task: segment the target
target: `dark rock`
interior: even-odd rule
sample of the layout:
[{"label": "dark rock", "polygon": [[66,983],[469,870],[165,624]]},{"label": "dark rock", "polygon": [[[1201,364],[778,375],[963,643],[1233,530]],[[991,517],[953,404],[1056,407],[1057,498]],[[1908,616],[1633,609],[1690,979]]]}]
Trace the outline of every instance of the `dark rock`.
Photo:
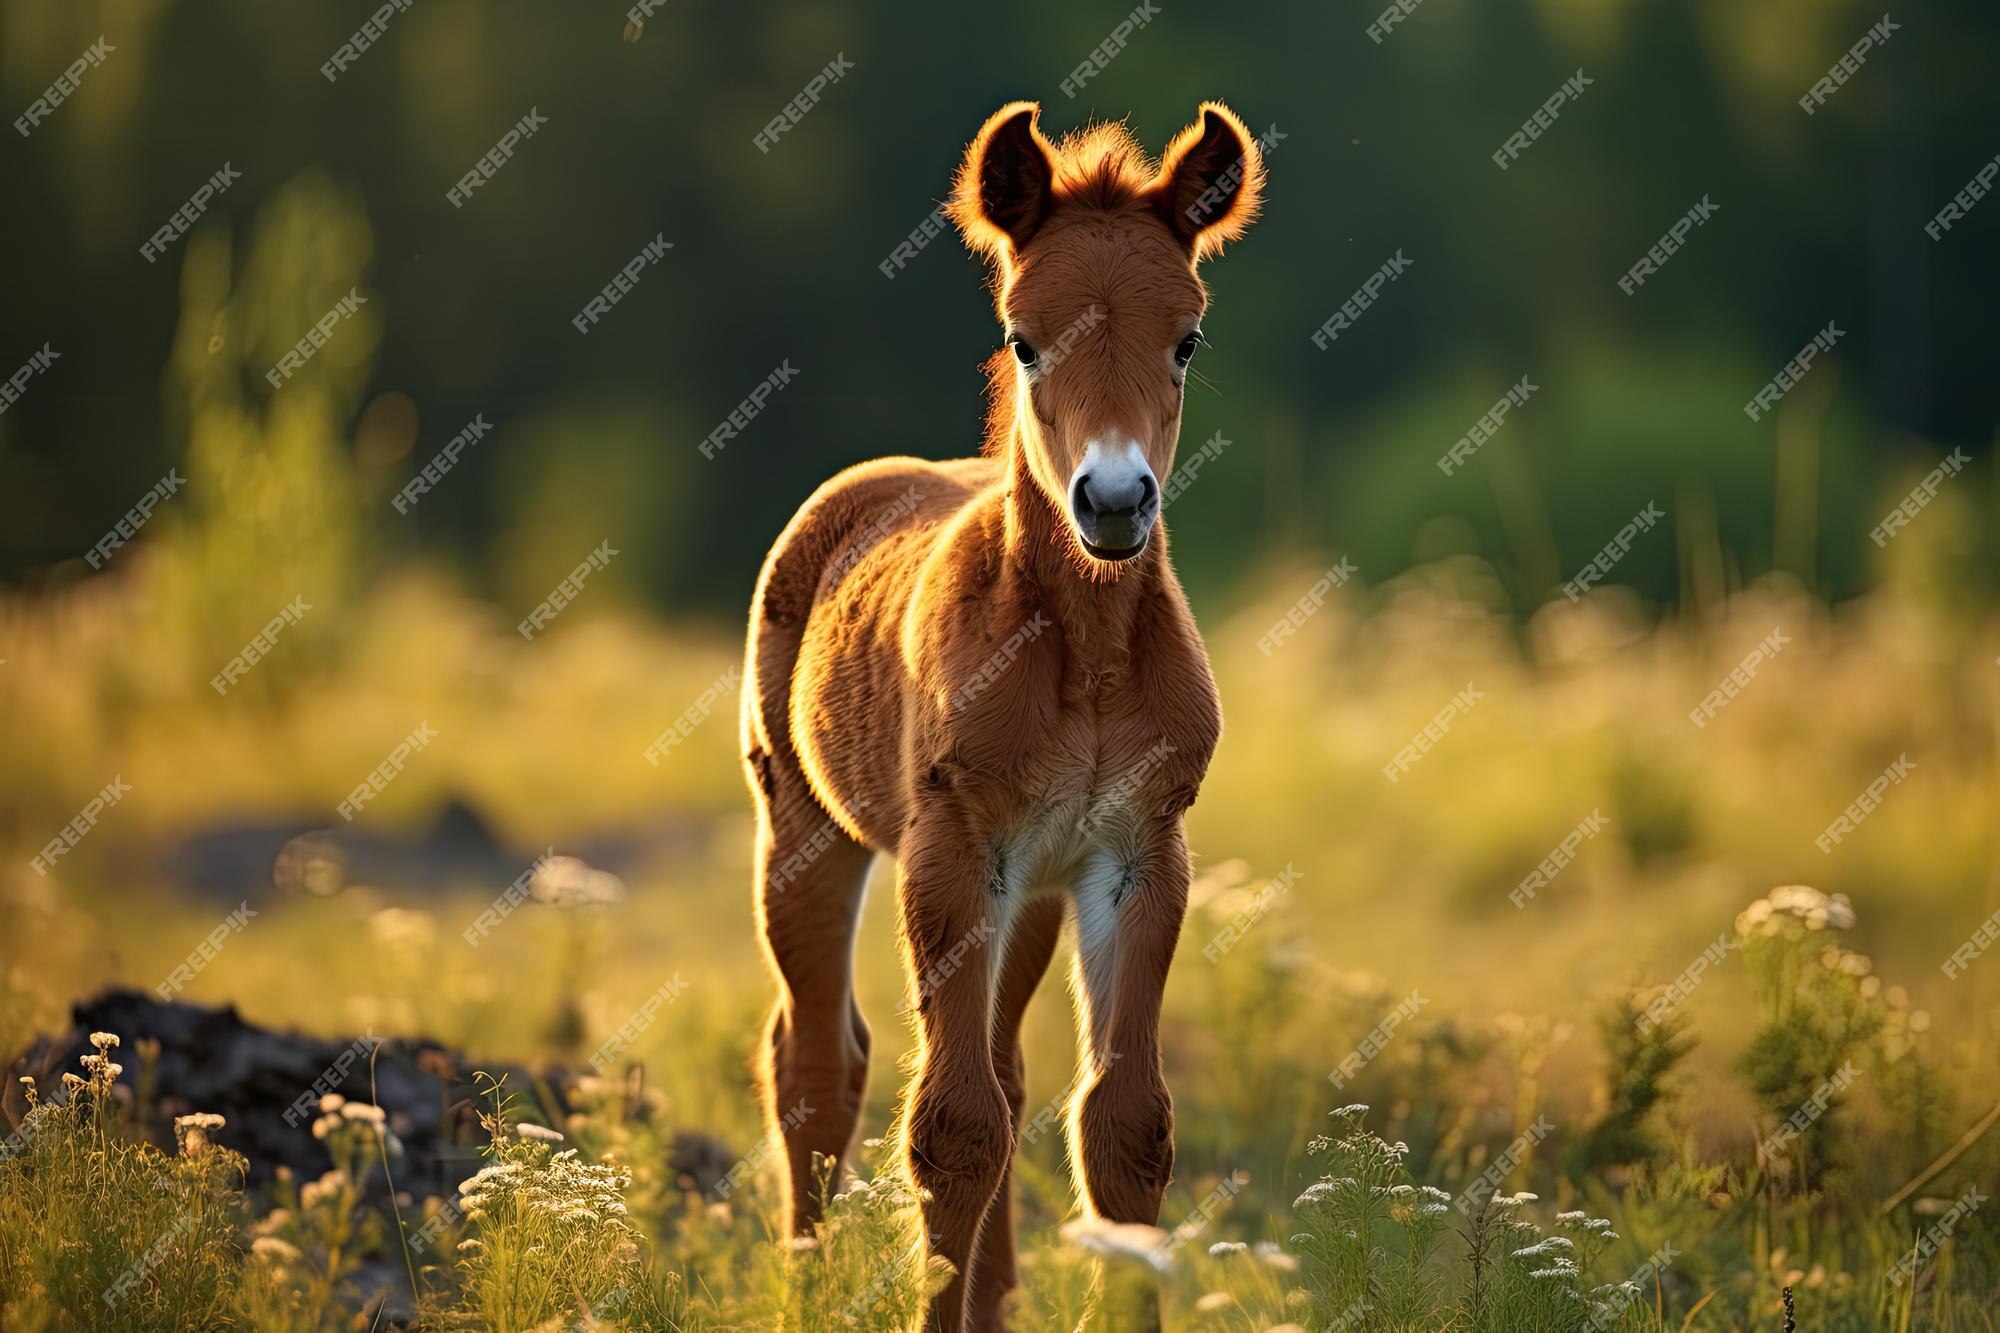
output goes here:
[{"label": "dark rock", "polygon": [[[79,1073],[93,1030],[118,1034],[119,1089],[128,1091],[141,1133],[166,1151],[174,1151],[173,1117],[199,1111],[221,1114],[228,1123],[209,1137],[248,1158],[251,1187],[267,1183],[281,1164],[302,1180],[314,1179],[332,1166],[325,1148],[311,1133],[318,1097],[327,1091],[380,1105],[404,1149],[402,1160],[391,1160],[397,1188],[419,1200],[431,1192],[449,1197],[475,1168],[485,1133],[476,1116],[483,1105],[471,1065],[461,1053],[427,1039],[322,1038],[272,1031],[244,1021],[235,1008],[161,1002],[138,991],[118,988],[72,1006],[73,1029],[58,1036],[40,1038],[10,1062],[0,1105],[11,1133],[27,1110],[19,1076],[32,1076],[45,1100],[59,1097],[62,1073]],[[577,1072],[557,1067],[536,1073],[517,1065],[482,1062],[477,1068],[505,1078],[519,1117],[559,1126],[574,1100]],[[692,1187],[708,1194],[737,1158],[725,1145],[705,1135],[685,1132],[675,1138],[672,1169]],[[140,1043],[158,1042],[157,1060],[146,1071]]]}]

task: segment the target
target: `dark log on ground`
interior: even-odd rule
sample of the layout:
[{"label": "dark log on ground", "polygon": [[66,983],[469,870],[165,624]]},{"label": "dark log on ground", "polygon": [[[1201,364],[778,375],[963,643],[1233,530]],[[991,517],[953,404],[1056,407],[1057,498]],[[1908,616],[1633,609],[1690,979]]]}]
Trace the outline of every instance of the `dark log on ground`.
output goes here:
[{"label": "dark log on ground", "polygon": [[[507,1079],[507,1090],[521,1098],[514,1115],[559,1127],[572,1106],[579,1072],[558,1067],[533,1072],[518,1064],[470,1063],[461,1053],[425,1038],[387,1038],[374,1053],[367,1036],[326,1038],[276,1032],[244,1021],[234,1008],[162,1002],[135,990],[113,989],[73,1006],[71,1031],[38,1039],[10,1062],[0,1103],[11,1134],[27,1110],[20,1076],[33,1076],[43,1099],[59,1098],[63,1072],[79,1073],[93,1030],[119,1035],[120,1088],[130,1093],[142,1132],[163,1150],[174,1151],[173,1117],[198,1111],[221,1114],[228,1123],[209,1137],[247,1157],[252,1188],[267,1182],[281,1164],[302,1180],[315,1179],[332,1165],[324,1146],[311,1135],[318,1097],[327,1091],[380,1105],[404,1148],[403,1160],[394,1164],[397,1187],[418,1199],[431,1192],[449,1197],[473,1169],[486,1136],[476,1116],[485,1104],[473,1079],[477,1069]],[[737,1155],[706,1134],[684,1131],[673,1138],[672,1167],[685,1187],[709,1196]],[[158,1042],[157,1058],[148,1061],[141,1044]]]}]

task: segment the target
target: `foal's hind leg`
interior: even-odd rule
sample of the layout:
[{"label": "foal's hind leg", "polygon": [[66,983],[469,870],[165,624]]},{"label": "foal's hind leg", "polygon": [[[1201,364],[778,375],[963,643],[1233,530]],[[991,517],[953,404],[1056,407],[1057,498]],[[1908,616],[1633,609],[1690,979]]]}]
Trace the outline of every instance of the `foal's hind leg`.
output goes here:
[{"label": "foal's hind leg", "polygon": [[865,1098],[870,1035],[852,995],[852,966],[855,934],[871,852],[848,837],[815,800],[797,768],[760,752],[751,758],[759,815],[757,850],[757,912],[765,949],[780,986],[759,1071],[768,1128],[785,1140],[785,1235],[809,1234],[820,1213],[820,1192],[812,1170],[815,1153],[835,1160],[835,1186],[841,1162],[851,1142]]}]

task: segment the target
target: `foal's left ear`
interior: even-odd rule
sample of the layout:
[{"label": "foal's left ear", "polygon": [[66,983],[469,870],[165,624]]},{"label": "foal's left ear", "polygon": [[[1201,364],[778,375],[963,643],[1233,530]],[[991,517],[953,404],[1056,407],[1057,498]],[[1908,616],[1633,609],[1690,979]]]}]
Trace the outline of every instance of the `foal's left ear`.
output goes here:
[{"label": "foal's left ear", "polygon": [[1260,207],[1265,175],[1259,143],[1236,113],[1219,102],[1203,102],[1199,120],[1176,136],[1164,153],[1160,173],[1152,186],[1155,202],[1168,225],[1199,260],[1219,251],[1223,244],[1240,236],[1254,219]]},{"label": "foal's left ear", "polygon": [[1053,168],[1051,146],[1038,129],[1039,104],[1019,100],[1004,107],[987,121],[971,144],[955,179],[951,212],[972,250],[992,258],[1018,253],[1033,237],[1053,205]]}]

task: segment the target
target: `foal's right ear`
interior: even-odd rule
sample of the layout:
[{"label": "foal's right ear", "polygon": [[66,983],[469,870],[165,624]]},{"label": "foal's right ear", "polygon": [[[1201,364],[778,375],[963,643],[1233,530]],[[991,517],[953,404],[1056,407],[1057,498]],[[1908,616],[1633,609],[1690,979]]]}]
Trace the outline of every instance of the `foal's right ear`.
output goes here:
[{"label": "foal's right ear", "polygon": [[956,177],[951,213],[973,251],[995,258],[1019,251],[1034,236],[1051,208],[1053,189],[1052,148],[1036,127],[1039,104],[1023,101],[1008,104],[989,119],[972,142]]}]

